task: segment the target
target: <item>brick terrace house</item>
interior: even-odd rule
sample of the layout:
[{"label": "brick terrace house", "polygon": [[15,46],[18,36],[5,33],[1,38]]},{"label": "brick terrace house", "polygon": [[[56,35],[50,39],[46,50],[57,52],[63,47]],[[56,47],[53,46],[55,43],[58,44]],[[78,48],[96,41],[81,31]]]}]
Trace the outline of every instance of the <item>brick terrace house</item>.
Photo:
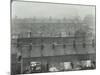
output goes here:
[{"label": "brick terrace house", "polygon": [[[11,48],[12,50],[12,55],[16,55],[15,60],[16,58],[16,62],[15,63],[12,58],[12,63],[13,65],[13,63],[19,65],[19,68],[18,67],[18,66],[15,66],[17,71],[18,69],[21,70],[17,72],[19,73],[23,73],[26,67],[27,66],[29,65],[31,61],[38,61],[42,63],[42,72],[47,72],[47,64],[50,63],[55,62],[59,62],[74,61],[72,62],[79,60],[89,60],[87,59],[94,60],[94,62],[96,58],[95,56],[96,52],[95,43],[95,37],[90,38],[92,37],[88,35],[85,35],[84,31],[78,31],[75,33],[77,34],[73,33],[74,35],[70,35],[72,34],[68,33],[68,36],[54,36],[48,35],[47,37],[47,33],[45,34],[45,32],[47,31],[43,30],[43,26],[40,26],[42,30],[41,30],[45,35],[44,35],[40,33],[41,35],[39,36],[35,35],[34,37],[30,31],[27,35],[23,36],[22,34],[17,37],[16,39],[12,39]],[[17,22],[17,24],[19,24],[23,25],[23,23],[28,24],[40,24],[40,25],[43,24],[47,24],[45,23],[41,23],[37,22],[33,23],[25,23],[26,21],[24,22]],[[18,62],[17,57],[18,53],[21,57],[21,60],[19,61]],[[61,23],[54,23],[56,22],[49,23],[48,21],[47,25],[49,24],[54,25],[52,24],[56,25],[54,24],[59,24]],[[58,25],[61,26],[62,24],[64,25],[67,24],[73,25],[70,23],[65,23],[62,22],[61,25]],[[70,31],[76,32],[74,30],[69,27]],[[57,32],[56,30],[54,33]],[[57,27],[55,27],[53,28],[57,28]],[[58,28],[62,28],[60,27],[58,27]],[[62,29],[64,28],[63,26]],[[72,25],[71,27],[73,27]],[[80,26],[79,28],[81,28]],[[61,29],[57,29],[59,30]],[[34,32],[33,30],[32,32]],[[66,30],[65,32],[67,32]],[[14,49],[14,53],[13,51]]]},{"label": "brick terrace house", "polygon": [[92,39],[88,39],[88,38],[87,36],[84,42],[83,39],[84,38],[78,37],[71,36],[67,37],[29,37],[25,38],[19,37],[17,40],[17,46],[18,54],[19,52],[22,58],[20,62],[17,62],[20,64],[21,72],[22,72],[22,74],[25,69],[25,67],[29,65],[31,61],[37,61],[42,63],[43,67],[42,72],[47,72],[47,68],[46,64],[54,62],[62,62],[73,61],[82,60],[86,60],[90,59],[91,60],[95,60],[95,44],[94,44]]}]

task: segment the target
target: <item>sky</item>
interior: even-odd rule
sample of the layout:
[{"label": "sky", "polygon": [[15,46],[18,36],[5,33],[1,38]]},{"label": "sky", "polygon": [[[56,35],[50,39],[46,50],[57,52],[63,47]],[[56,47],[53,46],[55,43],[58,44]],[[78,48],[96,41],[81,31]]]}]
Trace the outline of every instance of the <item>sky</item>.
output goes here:
[{"label": "sky", "polygon": [[52,16],[50,17],[57,18],[64,18],[64,17],[66,18],[80,16],[82,18],[83,18],[87,15],[91,15],[95,16],[95,6],[91,6],[77,5],[63,4],[46,3],[42,3],[38,2],[40,3],[34,2],[26,2],[22,1],[24,2],[20,1],[22,2],[18,1],[20,2],[16,1],[13,1],[12,4],[12,17],[14,18],[16,16],[19,18],[29,18],[36,17],[40,18],[43,17],[47,17],[45,18]]}]

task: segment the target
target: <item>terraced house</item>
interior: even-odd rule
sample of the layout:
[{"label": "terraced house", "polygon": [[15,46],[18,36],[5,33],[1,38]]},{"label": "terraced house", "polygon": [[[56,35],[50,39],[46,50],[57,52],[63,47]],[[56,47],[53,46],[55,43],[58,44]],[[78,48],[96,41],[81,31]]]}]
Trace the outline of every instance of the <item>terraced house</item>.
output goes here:
[{"label": "terraced house", "polygon": [[[13,58],[12,60],[12,64],[18,64],[14,67],[16,68],[16,73],[24,73],[27,67],[28,66],[29,66],[31,62],[37,62],[41,63],[41,70],[38,72],[48,72],[49,70],[49,66],[47,65],[51,65],[53,64],[57,66],[60,70],[61,71],[65,69],[61,68],[61,63],[66,62],[73,62],[73,64],[77,63],[77,61],[88,60],[95,61],[96,57],[95,56],[96,52],[95,41],[95,32],[93,28],[89,29],[87,23],[83,23],[82,21],[78,21],[78,19],[68,20],[64,18],[65,19],[55,19],[55,20],[51,18],[47,19],[29,19],[29,22],[28,19],[15,19],[15,21],[13,21],[13,24],[15,24],[18,26],[25,25],[23,26],[28,26],[30,27],[25,27],[21,29],[18,31],[16,31],[20,33],[15,36],[15,35],[16,34],[12,35],[12,55],[16,55],[15,58],[16,58],[16,62],[13,62]],[[38,29],[36,29],[33,26],[33,29],[31,25],[33,25]],[[17,28],[16,26],[15,30]],[[30,31],[28,31],[29,30],[30,28]],[[20,26],[19,28],[21,28]],[[34,28],[35,30],[34,32]],[[91,32],[92,30],[93,32]],[[47,25],[49,26],[46,26]],[[74,26],[75,25],[77,26]],[[27,29],[27,32],[26,31]],[[53,30],[55,31],[52,31]],[[13,67],[12,68],[13,70]]]}]

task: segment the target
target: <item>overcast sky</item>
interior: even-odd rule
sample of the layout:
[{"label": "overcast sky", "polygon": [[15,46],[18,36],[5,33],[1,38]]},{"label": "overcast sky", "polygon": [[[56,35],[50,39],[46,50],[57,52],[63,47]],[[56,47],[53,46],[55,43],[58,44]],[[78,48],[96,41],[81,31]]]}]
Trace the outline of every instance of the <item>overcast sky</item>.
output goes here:
[{"label": "overcast sky", "polygon": [[66,17],[67,18],[71,17],[80,16],[82,18],[87,15],[93,15],[94,17],[95,13],[95,7],[93,6],[89,6],[75,5],[60,4],[45,3],[30,2],[16,2],[16,1],[12,3],[12,17],[15,17],[16,16],[20,18],[26,18],[35,17],[33,16],[38,17],[47,17],[52,16],[54,18],[61,18]]}]

